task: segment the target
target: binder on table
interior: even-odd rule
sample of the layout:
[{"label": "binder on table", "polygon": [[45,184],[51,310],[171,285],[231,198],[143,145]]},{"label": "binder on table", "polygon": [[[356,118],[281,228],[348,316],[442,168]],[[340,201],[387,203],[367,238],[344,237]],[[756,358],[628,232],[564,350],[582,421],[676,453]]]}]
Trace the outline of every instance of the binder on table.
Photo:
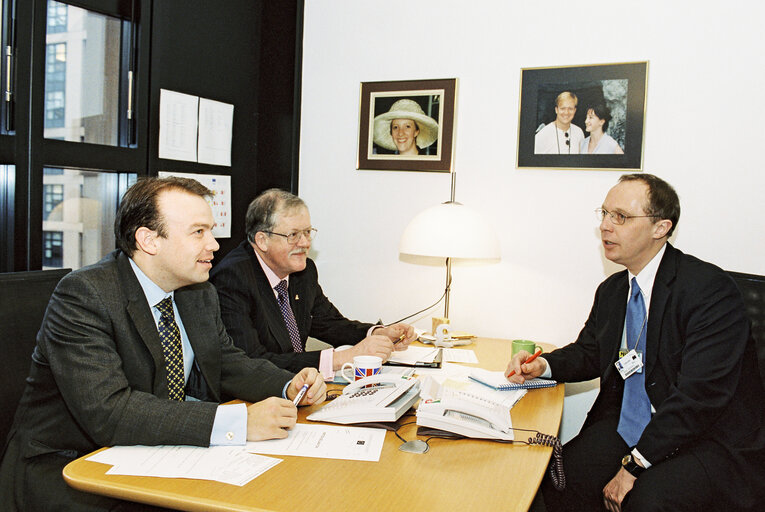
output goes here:
[{"label": "binder on table", "polygon": [[469,377],[473,380],[496,390],[502,390],[533,389],[551,387],[557,386],[557,381],[550,379],[535,378],[527,380],[521,384],[511,383],[504,377],[504,372],[496,371],[490,371],[478,368],[475,368],[471,370]]}]

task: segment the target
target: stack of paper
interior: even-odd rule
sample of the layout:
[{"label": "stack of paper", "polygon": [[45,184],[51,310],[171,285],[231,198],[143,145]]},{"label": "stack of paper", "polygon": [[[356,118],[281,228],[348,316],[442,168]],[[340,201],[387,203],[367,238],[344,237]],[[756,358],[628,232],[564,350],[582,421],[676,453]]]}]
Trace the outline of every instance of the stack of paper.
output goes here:
[{"label": "stack of paper", "polygon": [[87,460],[113,465],[106,473],[114,475],[148,476],[172,478],[183,478],[211,480],[239,486],[244,485],[280,462],[279,459],[248,453],[242,446],[216,446],[207,448],[191,446],[118,446],[107,449],[90,456]]}]

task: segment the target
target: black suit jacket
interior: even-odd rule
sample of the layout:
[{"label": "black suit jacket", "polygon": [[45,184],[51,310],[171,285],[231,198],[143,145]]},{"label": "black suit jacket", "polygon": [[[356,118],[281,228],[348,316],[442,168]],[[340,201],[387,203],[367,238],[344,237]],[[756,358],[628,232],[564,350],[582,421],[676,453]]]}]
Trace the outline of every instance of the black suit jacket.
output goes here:
[{"label": "black suit jacket", "polygon": [[[318,367],[320,355],[319,351],[295,353],[275,295],[250,243],[245,241],[227,255],[212,271],[210,279],[218,290],[223,321],[235,344],[247,352],[249,356],[268,359],[278,366],[296,372],[307,366]],[[343,316],[322,292],[314,262],[308,258],[305,270],[289,274],[289,292],[290,302],[300,334],[301,342],[304,349],[308,335],[335,346],[356,344],[364,338],[372,324],[350,320]]]},{"label": "black suit jacket", "polygon": [[[700,459],[713,475],[719,474],[721,468],[730,468],[737,473],[731,488],[748,492],[747,486],[762,486],[763,456],[765,451],[764,410],[765,396],[759,376],[754,345],[740,292],[728,274],[715,266],[683,253],[668,244],[653,285],[647,328],[645,372],[646,391],[656,411],[637,444],[637,450],[653,464],[658,464],[682,450],[697,450]],[[624,383],[614,366],[620,346],[625,318],[629,284],[626,269],[609,277],[598,288],[589,317],[576,342],[545,355],[555,379],[566,382],[601,378],[601,390],[588,416],[585,426],[609,414],[619,414]]]},{"label": "black suit jacket", "polygon": [[[3,504],[30,510],[39,506],[23,505],[24,501],[38,495],[48,483],[45,475],[55,474],[61,480],[61,470],[66,462],[103,446],[144,444],[208,445],[218,402],[223,394],[253,401],[281,395],[284,385],[294,376],[264,360],[253,360],[232,344],[220,319],[217,295],[211,283],[204,283],[175,290],[175,301],[195,355],[193,378],[212,402],[170,401],[161,342],[149,305],[126,256],[118,250],[94,265],[71,273],[62,279],[52,296],[38,336],[26,389],[19,405],[0,470],[0,494]],[[66,505],[68,497],[51,496],[49,506]]]}]

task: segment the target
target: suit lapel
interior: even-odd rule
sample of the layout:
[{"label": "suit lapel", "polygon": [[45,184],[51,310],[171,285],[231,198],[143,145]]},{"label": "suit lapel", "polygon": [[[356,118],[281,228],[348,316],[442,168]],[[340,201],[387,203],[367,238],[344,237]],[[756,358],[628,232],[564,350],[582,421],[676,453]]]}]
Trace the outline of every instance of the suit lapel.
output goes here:
[{"label": "suit lapel", "polygon": [[215,401],[219,400],[217,393],[219,377],[221,373],[220,360],[220,347],[216,346],[218,339],[218,333],[210,330],[210,323],[205,320],[209,317],[209,309],[213,305],[207,304],[202,300],[201,292],[194,287],[188,287],[176,290],[174,296],[183,325],[190,344],[194,353],[194,360],[202,375],[207,383],[207,390]]},{"label": "suit lapel", "polygon": [[666,306],[671,296],[671,284],[674,280],[676,275],[676,269],[677,251],[667,242],[666,250],[658,269],[653,286],[647,327],[646,350],[646,368],[652,373],[655,369],[660,348],[661,334],[661,327]]},{"label": "suit lapel", "polygon": [[[293,351],[291,340],[273,288],[271,288],[270,284],[251,246],[249,247],[252,255],[251,259],[256,279],[256,294],[263,302],[262,307],[267,311],[259,321],[265,320],[272,337],[286,353]],[[290,279],[290,291],[292,287],[292,279]]]},{"label": "suit lapel", "polygon": [[154,363],[153,394],[160,396],[168,396],[167,378],[157,378],[157,373],[164,376],[164,357],[157,327],[151,312],[151,307],[147,302],[146,297],[130,265],[129,258],[121,252],[118,256],[118,275],[121,282],[121,289],[125,291],[125,297],[127,301],[126,310],[138,333],[150,353]]},{"label": "suit lapel", "polygon": [[607,368],[604,374],[605,379],[612,373],[616,372],[614,364],[617,361],[623,335],[626,315],[627,299],[629,287],[629,282],[627,278],[627,272],[623,271],[617,281],[611,296],[607,298],[602,298],[601,301],[606,300],[608,304],[612,305],[608,326],[602,339],[605,343],[603,350],[605,351]]}]

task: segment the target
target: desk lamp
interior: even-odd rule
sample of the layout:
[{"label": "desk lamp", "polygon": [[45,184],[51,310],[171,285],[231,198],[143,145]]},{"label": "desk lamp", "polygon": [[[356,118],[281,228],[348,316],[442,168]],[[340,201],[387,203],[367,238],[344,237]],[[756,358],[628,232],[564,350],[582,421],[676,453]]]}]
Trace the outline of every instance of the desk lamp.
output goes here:
[{"label": "desk lamp", "polygon": [[455,189],[456,173],[452,173],[451,194],[450,201],[428,208],[415,216],[406,227],[400,240],[399,252],[403,254],[436,258],[445,258],[446,266],[446,274],[444,314],[445,322],[448,322],[449,312],[449,299],[451,280],[451,267],[453,259],[491,259],[498,260],[500,256],[499,244],[496,235],[484,218],[477,212],[455,200]]}]

